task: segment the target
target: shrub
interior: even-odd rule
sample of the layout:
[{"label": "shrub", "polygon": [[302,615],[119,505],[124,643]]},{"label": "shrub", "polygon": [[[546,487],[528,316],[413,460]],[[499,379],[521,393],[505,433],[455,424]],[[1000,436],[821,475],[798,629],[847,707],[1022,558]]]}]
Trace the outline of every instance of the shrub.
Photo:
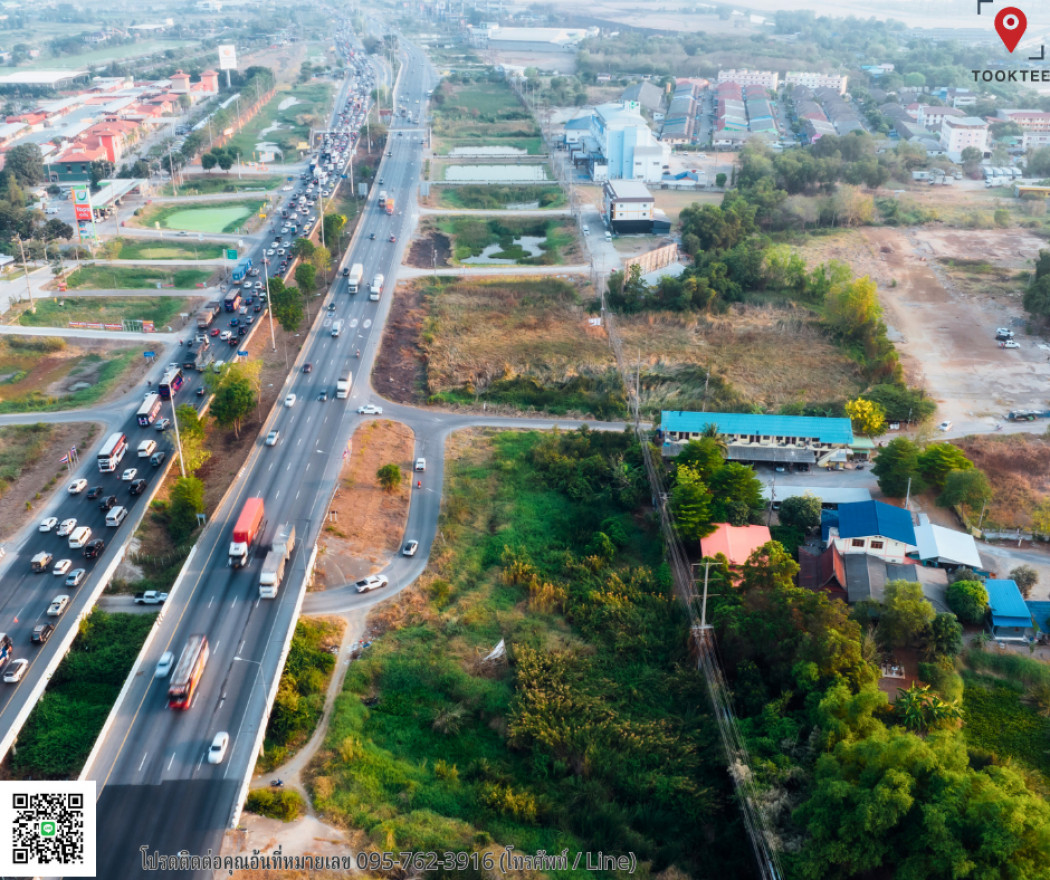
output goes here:
[{"label": "shrub", "polygon": [[974,624],[980,624],[984,619],[988,604],[988,593],[984,586],[978,581],[957,581],[949,586],[947,592],[947,602],[952,611],[965,623]]},{"label": "shrub", "polygon": [[250,792],[246,802],[246,808],[254,813],[287,822],[293,821],[305,811],[305,804],[298,792],[286,789],[275,791],[268,789],[258,789]]}]

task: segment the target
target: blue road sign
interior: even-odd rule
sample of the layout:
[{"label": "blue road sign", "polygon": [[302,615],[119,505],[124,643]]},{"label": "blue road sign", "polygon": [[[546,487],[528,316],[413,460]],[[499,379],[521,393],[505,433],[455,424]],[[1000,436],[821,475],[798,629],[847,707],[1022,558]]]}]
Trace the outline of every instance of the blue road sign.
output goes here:
[{"label": "blue road sign", "polygon": [[151,358],[155,357],[155,352],[151,351],[145,351],[143,356],[147,358]]},{"label": "blue road sign", "polygon": [[247,357],[250,353],[246,350],[239,350],[237,353],[238,356],[243,357]]}]

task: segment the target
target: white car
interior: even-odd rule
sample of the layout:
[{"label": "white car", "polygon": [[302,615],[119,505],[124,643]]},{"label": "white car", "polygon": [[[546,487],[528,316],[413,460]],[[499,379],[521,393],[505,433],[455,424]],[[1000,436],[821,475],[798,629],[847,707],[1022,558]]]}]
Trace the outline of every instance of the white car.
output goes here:
[{"label": "white car", "polygon": [[284,400],[284,406],[289,408],[293,406],[297,399],[296,395],[293,393],[289,393]]},{"label": "white car", "polygon": [[220,732],[215,735],[208,752],[208,762],[211,764],[220,764],[224,759],[229,743],[229,734],[226,732]]},{"label": "white car", "polygon": [[69,559],[62,559],[55,563],[52,572],[54,576],[63,576],[68,572],[73,562]]},{"label": "white car", "polygon": [[174,660],[174,656],[171,650],[163,653],[155,667],[154,678],[166,678],[170,673]]},{"label": "white car", "polygon": [[426,459],[422,457],[416,459],[414,466],[415,471],[421,472],[426,470]]},{"label": "white car", "polygon": [[225,342],[229,340],[232,335],[230,331],[225,330],[220,333],[220,340]]},{"label": "white car", "polygon": [[123,472],[121,480],[129,482],[134,480],[137,474],[137,468],[128,468]]},{"label": "white car", "polygon": [[940,431],[945,432],[949,431],[954,423],[950,420],[945,420],[940,423],[938,427]]},{"label": "white car", "polygon": [[61,522],[56,534],[60,537],[67,537],[76,529],[77,521],[75,518],[69,518]]},{"label": "white car", "polygon": [[354,586],[359,594],[384,587],[388,585],[388,578],[383,575],[372,575],[355,582]]},{"label": "white car", "polygon": [[1013,339],[1009,339],[1002,343],[1002,347],[1008,349],[1018,349],[1021,347],[1019,343]]},{"label": "white car", "polygon": [[69,596],[64,594],[56,597],[50,605],[46,612],[48,616],[59,616],[62,614],[69,602]]},{"label": "white car", "polygon": [[85,479],[77,479],[70,484],[67,490],[69,494],[80,494],[88,485],[88,481]]},{"label": "white car", "polygon": [[361,406],[356,410],[360,414],[373,414],[378,415],[383,413],[382,407],[370,404]]},{"label": "white car", "polygon": [[39,532],[51,532],[58,525],[59,521],[56,517],[52,516],[45,519],[39,524]]},{"label": "white car", "polygon": [[996,335],[1008,338],[1012,338],[1014,336],[1014,332],[1008,328],[1000,327],[996,329]]},{"label": "white car", "polygon": [[279,437],[279,431],[275,429],[269,432],[266,437],[265,441],[265,445],[272,447],[275,446],[278,441]]},{"label": "white car", "polygon": [[29,661],[23,658],[11,662],[4,675],[4,683],[17,683],[21,680],[29,666]]},{"label": "white car", "polygon": [[413,557],[417,551],[419,542],[416,540],[410,540],[404,544],[402,551],[402,555],[409,557]]}]

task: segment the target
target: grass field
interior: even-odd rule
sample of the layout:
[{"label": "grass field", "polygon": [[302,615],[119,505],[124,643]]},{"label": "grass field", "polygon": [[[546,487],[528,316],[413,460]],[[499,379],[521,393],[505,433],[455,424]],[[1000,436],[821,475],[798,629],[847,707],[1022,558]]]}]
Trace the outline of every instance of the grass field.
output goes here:
[{"label": "grass field", "polygon": [[162,266],[125,267],[108,265],[88,264],[72,272],[66,279],[69,289],[142,289],[155,288],[159,285],[179,289],[191,289],[199,285],[203,285],[216,273],[214,269],[192,269],[188,268],[168,269]]},{"label": "grass field", "polygon": [[164,40],[151,40],[110,47],[105,47],[73,55],[65,55],[53,56],[48,53],[42,53],[41,57],[19,66],[19,69],[72,69],[106,64],[111,61],[120,61],[192,45],[193,43],[186,41]]},{"label": "grass field", "polygon": [[[571,218],[551,217],[490,218],[486,217],[456,217],[427,220],[420,232],[425,235],[429,230],[435,228],[451,238],[452,246],[452,260],[455,265],[463,265],[466,260],[480,255],[491,246],[498,246],[498,250],[487,255],[491,259],[512,260],[518,265],[561,265],[583,258],[575,231],[575,223]],[[524,236],[543,240],[537,246],[542,250],[541,254],[533,256],[516,241]]]},{"label": "grass field", "polygon": [[244,177],[239,179],[233,174],[226,174],[219,171],[212,176],[198,175],[184,178],[184,183],[180,184],[176,195],[171,182],[160,188],[159,195],[168,196],[184,196],[205,195],[232,192],[265,190],[269,191],[275,189],[284,182],[284,177]]},{"label": "grass field", "polygon": [[[20,779],[72,779],[78,774],[94,743],[154,622],[153,614],[111,614],[96,608],[80,625],[80,633],[51,679],[19,735],[17,752],[12,752],[7,762],[13,777]],[[19,654],[24,657],[26,651],[20,647]]]},{"label": "grass field", "polygon": [[[660,570],[661,541],[607,486],[609,470],[618,469],[627,482],[638,476],[640,454],[629,436],[572,434],[549,439],[532,432],[463,437],[448,460],[438,543],[421,583],[371,615],[375,643],[351,666],[308,784],[319,812],[338,826],[360,829],[366,839],[358,847],[491,853],[511,846],[524,853],[610,849],[617,840],[637,855],[639,880],[660,877],[749,876],[727,793],[728,784],[702,681],[685,654],[685,618]],[[579,871],[551,869],[535,875],[565,880],[598,876],[580,863]],[[604,557],[588,556],[601,528],[617,537]],[[574,474],[574,488],[558,490],[552,468]],[[506,645],[507,659],[483,661],[496,644]],[[466,876],[487,876],[488,871],[467,871]]]},{"label": "grass field", "polygon": [[169,259],[174,260],[192,260],[221,258],[225,253],[222,245],[209,242],[199,242],[195,240],[184,242],[126,238],[124,239],[113,239],[106,243],[110,246],[115,244],[119,246],[117,253],[110,259],[147,260]]},{"label": "grass field", "polygon": [[434,187],[431,191],[432,195],[436,193],[436,206],[442,208],[473,210],[493,210],[525,205],[537,208],[562,208],[568,203],[563,190],[557,185],[468,185]]},{"label": "grass field", "polygon": [[482,81],[466,83],[452,83],[444,80],[438,88],[432,103],[433,129],[435,140],[434,153],[443,155],[456,146],[504,146],[525,149],[531,154],[544,152],[539,128],[528,111],[521,104],[505,81]]},{"label": "grass field", "polygon": [[142,210],[136,219],[137,225],[152,227],[155,223],[164,228],[206,233],[230,233],[238,231],[250,217],[260,211],[266,204],[266,200],[244,199],[239,201],[156,205]]},{"label": "grass field", "polygon": [[50,327],[66,327],[70,321],[83,322],[120,323],[124,321],[153,321],[158,330],[165,327],[181,312],[188,310],[188,300],[181,297],[72,297],[63,296],[52,299],[44,299],[36,301],[36,312],[25,311],[19,317],[19,324],[23,326]]},{"label": "grass field", "polygon": [[[242,130],[232,137],[226,146],[240,153],[245,161],[257,158],[258,144],[262,142],[277,144],[280,149],[294,157],[297,143],[306,139],[311,127],[323,124],[331,99],[334,84],[323,82],[314,82],[294,86],[289,89],[279,90],[267,104]],[[298,102],[281,110],[280,105],[289,98],[297,98]]]}]

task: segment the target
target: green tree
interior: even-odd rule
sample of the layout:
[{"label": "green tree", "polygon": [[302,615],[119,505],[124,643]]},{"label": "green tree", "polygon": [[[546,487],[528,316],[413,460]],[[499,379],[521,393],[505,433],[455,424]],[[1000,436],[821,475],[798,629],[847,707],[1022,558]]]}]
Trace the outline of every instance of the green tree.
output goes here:
[{"label": "green tree", "polygon": [[828,293],[825,304],[825,319],[832,332],[844,340],[862,339],[867,328],[880,322],[882,311],[878,301],[876,284],[866,275],[837,286]]},{"label": "green tree", "polygon": [[887,420],[897,422],[920,422],[932,416],[936,409],[936,403],[926,397],[924,390],[911,388],[893,384],[881,384],[874,386],[862,395],[863,398],[879,404],[883,407]]},{"label": "green tree", "polygon": [[911,491],[917,494],[925,489],[925,483],[919,472],[918,462],[920,450],[916,443],[905,437],[897,437],[892,440],[879,452],[872,470],[877,477],[880,490],[886,495],[892,497],[903,497],[908,493],[909,480],[911,480]]},{"label": "green tree", "polygon": [[180,444],[182,452],[184,465],[188,473],[194,473],[211,458],[211,453],[206,446],[204,424],[196,408],[188,404],[180,404],[175,411],[178,420]]},{"label": "green tree", "polygon": [[337,213],[326,213],[323,218],[324,241],[332,243],[337,243],[347,223],[348,219],[345,215]]},{"label": "green tree", "polygon": [[675,463],[679,465],[687,465],[697,472],[703,480],[707,481],[725,462],[725,454],[724,443],[721,448],[717,441],[709,437],[702,437],[699,439],[689,440],[675,458]]},{"label": "green tree", "polygon": [[93,160],[89,165],[90,183],[92,189],[97,188],[102,180],[106,180],[114,177],[115,168],[114,163],[104,160]]},{"label": "green tree", "polygon": [[326,246],[316,246],[308,258],[308,262],[318,271],[327,271],[331,263],[331,252]]},{"label": "green tree", "polygon": [[971,468],[966,470],[953,470],[948,473],[944,484],[944,488],[937,500],[938,504],[945,507],[960,506],[965,506],[975,511],[992,498],[992,488],[984,472],[976,468]]},{"label": "green tree", "polygon": [[957,703],[945,701],[932,692],[930,686],[914,682],[908,689],[900,688],[894,706],[894,713],[902,725],[917,733],[923,734],[932,728],[939,727],[959,719],[963,715]]},{"label": "green tree", "polygon": [[1028,599],[1039,578],[1037,570],[1031,566],[1026,564],[1022,564],[1010,570],[1008,577],[1013,580],[1017,585],[1025,599]]},{"label": "green tree", "polygon": [[309,259],[315,250],[315,246],[311,240],[300,237],[295,239],[291,246],[291,252],[293,256],[303,259]]},{"label": "green tree", "polygon": [[38,144],[34,143],[13,146],[4,152],[4,170],[12,173],[19,184],[26,187],[45,181],[45,169],[42,152]]},{"label": "green tree", "polygon": [[287,287],[280,278],[271,278],[269,303],[274,317],[286,332],[295,332],[303,322],[305,315],[303,304],[303,299],[298,289],[294,287]]},{"label": "green tree", "polygon": [[863,398],[858,398],[845,403],[845,414],[851,419],[853,428],[864,436],[873,437],[886,433],[886,419],[885,412],[880,404],[871,401]]},{"label": "green tree", "polygon": [[954,614],[941,612],[937,614],[930,624],[928,630],[921,635],[922,651],[927,660],[936,660],[942,658],[953,658],[961,652],[963,645],[963,628]]},{"label": "green tree", "polygon": [[232,427],[237,438],[243,420],[257,404],[257,396],[250,377],[242,372],[234,369],[229,369],[223,376],[216,389],[210,408],[211,415],[219,425],[227,428]]},{"label": "green tree", "polygon": [[711,522],[711,495],[699,474],[687,465],[679,465],[676,470],[675,484],[670,493],[670,508],[674,516],[677,530],[683,540],[689,542],[697,542],[703,537],[715,530]]},{"label": "green tree", "polygon": [[204,512],[204,486],[201,480],[189,476],[176,479],[170,493],[167,528],[172,539],[177,545],[183,542],[197,527],[197,515]]},{"label": "green tree", "polygon": [[725,187],[727,180],[727,175],[723,172],[719,172],[716,176],[715,180],[715,184],[717,188],[721,189]]},{"label": "green tree", "polygon": [[233,166],[237,157],[235,151],[228,147],[224,147],[213,151],[216,155],[217,163],[222,171],[229,172]]},{"label": "green tree", "polygon": [[747,525],[751,511],[760,511],[764,506],[761,481],[757,478],[752,468],[737,462],[727,462],[713,474],[707,483],[713,499],[711,510],[712,520],[716,522],[729,522],[735,525]]},{"label": "green tree", "polygon": [[952,470],[963,470],[973,468],[973,464],[960,449],[948,442],[932,443],[919,454],[917,462],[919,471],[928,483],[932,486],[943,489],[948,475]]},{"label": "green tree", "polygon": [[396,463],[389,463],[380,467],[377,471],[377,478],[382,489],[388,493],[392,493],[402,484],[403,476],[401,469]]},{"label": "green tree", "polygon": [[822,503],[820,498],[807,493],[801,496],[793,496],[785,499],[780,505],[778,513],[781,525],[798,528],[805,532],[810,532],[819,527],[821,522]]},{"label": "green tree", "polygon": [[983,622],[988,605],[988,593],[982,582],[962,580],[949,585],[947,591],[947,603],[950,609],[965,623],[976,625]]},{"label": "green tree", "polygon": [[889,645],[895,647],[903,647],[916,644],[934,620],[936,612],[931,603],[925,598],[921,584],[902,580],[897,580],[886,583],[882,612],[879,623],[878,635]]},{"label": "green tree", "polygon": [[209,173],[217,164],[217,158],[213,151],[202,154],[200,158],[202,169]]},{"label": "green tree", "polygon": [[296,283],[300,291],[304,293],[312,291],[315,288],[317,271],[313,266],[308,263],[299,263],[296,267],[295,276]]}]

